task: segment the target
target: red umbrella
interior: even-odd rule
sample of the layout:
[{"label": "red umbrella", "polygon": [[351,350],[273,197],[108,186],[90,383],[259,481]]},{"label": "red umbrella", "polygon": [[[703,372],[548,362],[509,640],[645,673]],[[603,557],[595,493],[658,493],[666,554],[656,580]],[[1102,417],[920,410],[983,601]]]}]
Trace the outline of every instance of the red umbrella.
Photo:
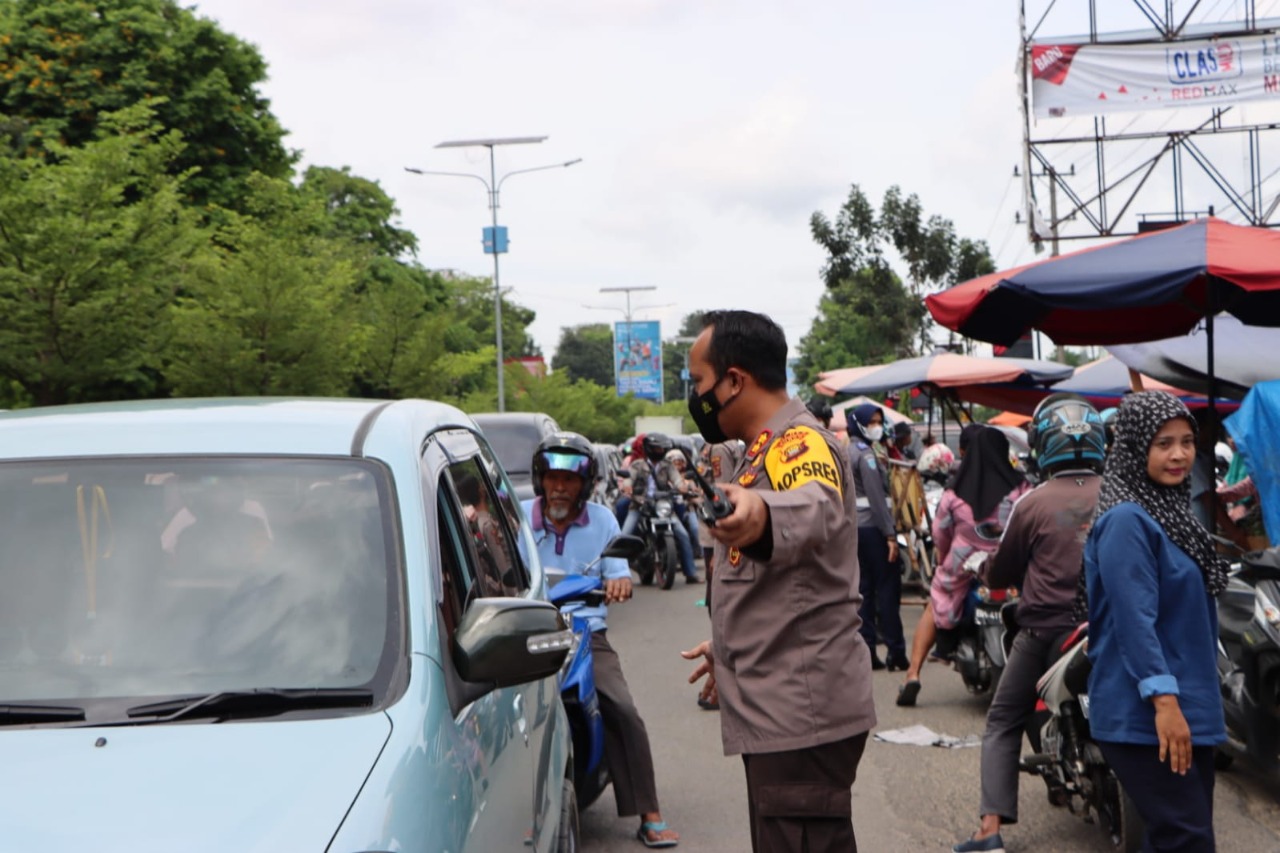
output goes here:
[{"label": "red umbrella", "polygon": [[1009,346],[1032,328],[1047,333],[1057,344],[1115,344],[1144,342],[1186,334],[1203,319],[1206,327],[1209,410],[1213,412],[1214,385],[1213,316],[1225,310],[1249,325],[1280,326],[1280,234],[1267,229],[1233,225],[1212,217],[977,278],[925,299],[928,308],[939,323],[972,338]]},{"label": "red umbrella", "polygon": [[1042,331],[1059,344],[1094,345],[1145,342],[1184,334],[1218,311],[1227,311],[1249,325],[1280,326],[1280,234],[1267,229],[1235,225],[1210,217],[1173,228],[1121,240],[974,279],[925,299],[928,309],[940,324],[976,339],[1009,346],[1031,329]]}]

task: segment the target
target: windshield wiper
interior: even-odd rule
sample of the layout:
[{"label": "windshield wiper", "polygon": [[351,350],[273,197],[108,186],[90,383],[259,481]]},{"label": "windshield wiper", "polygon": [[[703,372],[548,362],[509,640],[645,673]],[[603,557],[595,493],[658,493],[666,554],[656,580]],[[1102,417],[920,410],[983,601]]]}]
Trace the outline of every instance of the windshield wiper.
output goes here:
[{"label": "windshield wiper", "polygon": [[82,721],[86,718],[84,708],[74,706],[61,706],[26,704],[0,704],[0,726],[61,722]]},{"label": "windshield wiper", "polygon": [[304,688],[300,689],[257,688],[248,690],[226,691],[181,697],[165,701],[135,706],[127,710],[128,718],[153,717],[149,722],[165,722],[191,717],[267,716],[302,709],[343,708],[372,706],[374,693],[370,690],[357,688]]}]

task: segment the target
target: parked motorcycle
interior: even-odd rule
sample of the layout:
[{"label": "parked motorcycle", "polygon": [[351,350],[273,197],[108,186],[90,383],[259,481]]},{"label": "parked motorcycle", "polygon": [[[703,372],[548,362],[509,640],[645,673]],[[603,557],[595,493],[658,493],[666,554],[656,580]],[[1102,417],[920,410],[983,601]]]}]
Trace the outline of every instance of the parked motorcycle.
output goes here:
[{"label": "parked motorcycle", "polygon": [[1026,756],[1020,764],[1023,771],[1041,777],[1046,784],[1050,804],[1065,808],[1097,825],[1115,850],[1133,853],[1141,848],[1145,832],[1143,823],[1132,800],[1124,790],[1090,733],[1087,686],[1090,664],[1087,654],[1087,623],[1078,627],[1060,646],[1061,656],[1037,682],[1038,702],[1036,711],[1047,711],[1048,717],[1039,732],[1040,751]]},{"label": "parked motorcycle", "polygon": [[608,769],[604,760],[604,728],[594,678],[589,620],[575,614],[584,606],[597,607],[604,603],[603,581],[598,571],[592,572],[602,559],[613,557],[631,559],[643,551],[644,545],[638,537],[620,535],[610,540],[600,556],[585,568],[581,574],[569,574],[552,566],[545,569],[550,587],[549,598],[560,610],[565,621],[571,625],[574,633],[573,644],[559,672],[561,697],[569,723],[573,745],[574,783],[580,809],[584,809],[597,799],[609,783]]},{"label": "parked motorcycle", "polygon": [[1219,599],[1219,643],[1218,666],[1228,740],[1218,753],[1218,768],[1225,769],[1237,757],[1247,758],[1266,774],[1280,774],[1280,736],[1277,731],[1280,726],[1280,548],[1272,548],[1245,555],[1233,572],[1228,586]]}]

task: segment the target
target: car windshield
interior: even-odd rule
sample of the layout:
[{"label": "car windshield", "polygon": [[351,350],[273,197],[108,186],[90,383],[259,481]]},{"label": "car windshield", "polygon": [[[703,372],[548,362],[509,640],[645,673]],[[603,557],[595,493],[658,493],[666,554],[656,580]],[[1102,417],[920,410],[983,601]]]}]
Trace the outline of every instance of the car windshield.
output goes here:
[{"label": "car windshield", "polygon": [[353,459],[139,459],[29,461],[0,463],[0,702],[87,706],[94,699],[156,697],[263,689],[378,687],[398,654],[398,549],[387,545],[394,529],[388,478],[379,464]]},{"label": "car windshield", "polygon": [[532,457],[542,438],[542,434],[534,422],[500,421],[498,422],[481,422],[481,428],[484,436],[496,454],[503,469],[509,474],[528,474],[531,470]]}]

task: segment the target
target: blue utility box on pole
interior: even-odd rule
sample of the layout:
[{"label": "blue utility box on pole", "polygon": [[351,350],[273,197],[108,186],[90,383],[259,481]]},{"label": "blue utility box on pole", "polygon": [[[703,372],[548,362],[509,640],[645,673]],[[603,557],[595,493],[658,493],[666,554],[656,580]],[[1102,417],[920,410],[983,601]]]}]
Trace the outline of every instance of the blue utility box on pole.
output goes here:
[{"label": "blue utility box on pole", "polygon": [[508,253],[508,232],[505,226],[483,227],[483,239],[484,253],[489,254]]}]

